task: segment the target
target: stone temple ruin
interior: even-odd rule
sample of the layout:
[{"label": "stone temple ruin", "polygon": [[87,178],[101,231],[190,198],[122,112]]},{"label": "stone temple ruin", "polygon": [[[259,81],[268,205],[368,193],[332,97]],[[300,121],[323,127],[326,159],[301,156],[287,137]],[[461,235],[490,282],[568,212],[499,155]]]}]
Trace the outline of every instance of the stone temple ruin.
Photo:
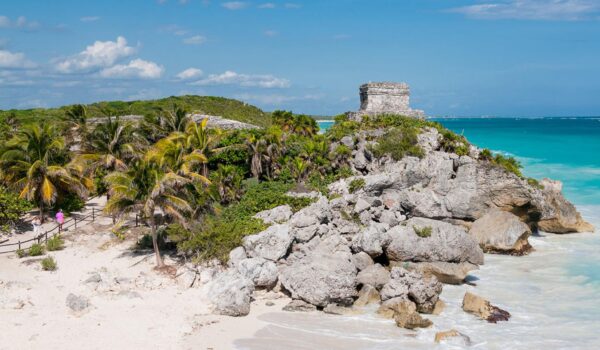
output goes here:
[{"label": "stone temple ruin", "polygon": [[410,107],[410,89],[407,83],[376,82],[374,83],[368,83],[361,85],[359,89],[361,105],[359,111],[349,113],[350,119],[359,120],[365,115],[394,114],[418,118],[424,118],[426,114],[421,110],[415,110]]}]

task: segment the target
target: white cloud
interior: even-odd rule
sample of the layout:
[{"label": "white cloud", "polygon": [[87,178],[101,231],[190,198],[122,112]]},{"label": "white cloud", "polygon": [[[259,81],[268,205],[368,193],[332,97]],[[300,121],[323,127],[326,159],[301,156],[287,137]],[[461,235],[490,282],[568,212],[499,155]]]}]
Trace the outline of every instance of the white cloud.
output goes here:
[{"label": "white cloud", "polygon": [[184,44],[191,45],[200,45],[206,42],[206,37],[205,37],[201,35],[194,35],[194,36],[186,38],[183,41]]},{"label": "white cloud", "polygon": [[301,5],[296,3],[286,3],[285,2],[284,7],[290,9],[294,9],[301,8]]},{"label": "white cloud", "polygon": [[32,30],[36,29],[40,27],[39,23],[35,21],[31,21],[27,20],[27,18],[23,16],[19,16],[16,20],[12,20],[6,16],[0,16],[0,28],[17,28],[27,30]]},{"label": "white cloud", "polygon": [[81,17],[80,20],[82,22],[92,22],[97,21],[101,18],[98,16],[83,16],[85,17]]},{"label": "white cloud", "polygon": [[9,18],[5,16],[0,16],[0,28],[6,28],[10,27],[11,23]]},{"label": "white cloud", "polygon": [[31,68],[36,67],[34,63],[26,58],[25,54],[21,53],[13,53],[7,50],[0,50],[0,68]]},{"label": "white cloud", "polygon": [[237,85],[245,87],[277,88],[286,88],[290,86],[290,81],[286,79],[278,78],[272,75],[259,75],[241,74],[231,71],[227,71],[221,74],[213,74],[204,79],[191,83],[193,85]]},{"label": "white cloud", "polygon": [[590,19],[600,11],[600,2],[589,0],[507,0],[491,3],[486,3],[467,6],[451,9],[449,11],[463,14],[469,18],[480,19],[510,19],[533,20],[561,20],[572,21]]},{"label": "white cloud", "polygon": [[274,37],[278,35],[278,32],[274,30],[266,30],[264,33],[264,35],[270,37]]},{"label": "white cloud", "polygon": [[228,2],[222,3],[222,6],[227,9],[230,10],[239,10],[244,8],[248,5],[244,2],[240,1],[232,1]]},{"label": "white cloud", "polygon": [[185,29],[175,24],[170,24],[172,25],[165,26],[159,29],[161,32],[165,32],[170,33],[177,36],[182,36],[188,34],[188,30]]},{"label": "white cloud", "polygon": [[120,59],[133,55],[136,51],[136,49],[127,45],[127,41],[124,37],[119,36],[116,41],[97,41],[93,44],[89,46],[83,51],[76,55],[58,62],[55,68],[62,73],[67,73],[82,72],[109,67],[116,63]]},{"label": "white cloud", "polygon": [[101,70],[98,76],[105,78],[132,78],[153,79],[160,78],[165,69],[154,62],[147,61],[140,59],[135,59],[126,64],[120,64]]},{"label": "white cloud", "polygon": [[199,69],[195,68],[189,68],[182,71],[176,75],[177,78],[181,80],[185,80],[196,79],[202,76],[203,75],[203,71]]},{"label": "white cloud", "polygon": [[258,7],[262,9],[272,9],[276,7],[277,6],[273,3],[264,3],[258,6]]}]

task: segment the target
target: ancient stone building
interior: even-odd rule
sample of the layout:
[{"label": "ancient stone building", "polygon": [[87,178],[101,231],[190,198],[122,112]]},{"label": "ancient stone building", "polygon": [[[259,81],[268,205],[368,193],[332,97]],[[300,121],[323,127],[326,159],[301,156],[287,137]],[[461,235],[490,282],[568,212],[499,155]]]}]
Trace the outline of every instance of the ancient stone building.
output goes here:
[{"label": "ancient stone building", "polygon": [[407,83],[377,82],[375,83],[369,83],[361,85],[359,89],[361,105],[359,112],[353,112],[349,114],[353,119],[360,119],[363,115],[394,114],[415,117],[423,117],[425,116],[423,111],[410,108],[410,89]]}]

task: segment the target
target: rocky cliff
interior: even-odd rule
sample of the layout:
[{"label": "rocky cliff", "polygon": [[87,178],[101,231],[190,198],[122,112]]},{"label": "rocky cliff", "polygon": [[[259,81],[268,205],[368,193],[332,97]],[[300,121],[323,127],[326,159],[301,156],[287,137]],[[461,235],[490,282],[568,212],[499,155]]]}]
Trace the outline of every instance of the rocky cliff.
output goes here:
[{"label": "rocky cliff", "polygon": [[328,196],[319,195],[314,203],[293,214],[286,205],[256,215],[272,226],[262,232],[246,237],[242,246],[231,252],[228,270],[208,283],[209,297],[216,303],[215,312],[231,315],[247,314],[252,293],[256,287],[284,293],[296,300],[288,309],[307,310],[316,308],[335,313],[350,312],[369,303],[380,302],[380,314],[385,317],[394,317],[398,325],[407,328],[430,325],[417,314],[441,311],[438,299],[443,283],[462,284],[468,273],[484,263],[484,252],[521,255],[532,250],[527,240],[531,233],[540,230],[557,233],[593,231],[593,227],[583,220],[573,205],[562,196],[560,184],[549,180],[533,184],[500,166],[480,157],[480,150],[470,145],[466,155],[443,151],[443,136],[437,128],[423,128],[418,136],[418,144],[423,153],[421,157],[406,156],[397,161],[388,156],[375,157],[372,150],[384,130],[359,131],[355,135],[342,138],[339,142],[352,150],[351,163],[356,176],[330,184]]}]

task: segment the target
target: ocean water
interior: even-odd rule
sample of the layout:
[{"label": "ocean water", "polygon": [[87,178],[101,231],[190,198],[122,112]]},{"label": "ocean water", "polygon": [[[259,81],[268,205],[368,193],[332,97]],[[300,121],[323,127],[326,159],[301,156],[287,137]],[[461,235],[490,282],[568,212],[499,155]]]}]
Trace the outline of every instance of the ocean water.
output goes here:
[{"label": "ocean water", "polygon": [[[441,297],[448,305],[440,316],[427,316],[435,323],[431,328],[412,331],[397,328],[392,321],[375,317],[373,309],[356,316],[344,316],[275,312],[261,316],[268,325],[250,338],[236,340],[236,347],[240,349],[377,349],[461,349],[461,345],[435,344],[433,340],[436,332],[454,328],[470,337],[473,349],[600,349],[600,233],[584,233],[564,235],[542,233],[529,239],[536,251],[525,257],[486,255],[485,265],[471,274],[476,286],[445,286]],[[523,163],[525,175],[538,178],[547,177],[563,181],[565,194],[578,208],[585,218],[600,229],[600,118],[544,118],[540,119],[446,118],[436,120],[458,133],[463,133],[473,144],[517,157]],[[461,311],[461,302],[465,291],[472,291],[513,314],[510,321],[491,325]]]}]

